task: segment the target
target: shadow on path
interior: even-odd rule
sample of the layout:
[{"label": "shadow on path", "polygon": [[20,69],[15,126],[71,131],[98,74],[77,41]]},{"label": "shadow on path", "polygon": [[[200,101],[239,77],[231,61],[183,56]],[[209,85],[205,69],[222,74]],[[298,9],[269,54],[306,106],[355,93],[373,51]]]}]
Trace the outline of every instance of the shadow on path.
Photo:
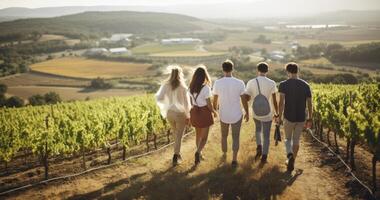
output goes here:
[{"label": "shadow on path", "polygon": [[[263,168],[252,168],[252,165],[245,164],[241,166],[236,170],[227,165],[222,166],[202,174],[195,174],[197,169],[193,166],[186,171],[179,172],[172,168],[172,167],[163,172],[153,173],[151,180],[137,180],[139,177],[131,177],[127,180],[123,180],[108,184],[101,190],[81,195],[75,196],[69,199],[89,199],[93,198],[106,199],[139,199],[139,198],[155,200],[160,199],[208,199],[212,197],[217,197],[221,199],[275,199],[289,186],[302,174],[302,170],[297,170],[294,176],[286,172],[282,172],[278,166],[271,166]],[[131,185],[123,191],[101,196],[103,194],[112,190],[115,186],[126,183]]]}]

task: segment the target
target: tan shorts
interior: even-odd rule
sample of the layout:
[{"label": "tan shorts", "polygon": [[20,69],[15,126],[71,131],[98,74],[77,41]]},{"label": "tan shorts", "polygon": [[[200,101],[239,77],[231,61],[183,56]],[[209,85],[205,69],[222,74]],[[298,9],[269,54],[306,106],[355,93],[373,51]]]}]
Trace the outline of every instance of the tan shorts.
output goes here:
[{"label": "tan shorts", "polygon": [[284,124],[285,138],[286,140],[290,140],[292,141],[292,145],[299,145],[299,142],[301,134],[304,128],[305,122],[291,122],[285,119],[284,120]]}]

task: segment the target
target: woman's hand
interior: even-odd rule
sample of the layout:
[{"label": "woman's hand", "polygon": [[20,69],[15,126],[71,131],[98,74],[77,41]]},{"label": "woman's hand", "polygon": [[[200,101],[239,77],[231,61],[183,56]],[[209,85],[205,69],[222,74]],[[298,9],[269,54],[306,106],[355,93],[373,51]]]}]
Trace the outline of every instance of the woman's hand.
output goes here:
[{"label": "woman's hand", "polygon": [[214,110],[213,109],[212,113],[215,119],[216,118],[218,117],[218,113]]},{"label": "woman's hand", "polygon": [[185,120],[185,124],[189,126],[191,125],[190,120],[190,118],[186,118]]}]

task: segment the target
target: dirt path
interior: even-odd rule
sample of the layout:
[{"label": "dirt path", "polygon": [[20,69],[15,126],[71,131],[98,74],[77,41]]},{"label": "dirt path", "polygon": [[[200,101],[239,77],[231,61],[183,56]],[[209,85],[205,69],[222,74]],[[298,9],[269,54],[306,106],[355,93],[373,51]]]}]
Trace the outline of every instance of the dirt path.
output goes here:
[{"label": "dirt path", "polygon": [[172,147],[144,158],[137,159],[127,164],[114,167],[92,173],[64,182],[51,183],[47,185],[37,187],[14,195],[9,199],[155,199],[281,199],[287,199],[291,200],[302,199],[352,199],[344,185],[348,178],[338,176],[329,167],[321,166],[316,153],[307,142],[303,139],[295,171],[292,175],[286,174],[284,146],[282,142],[277,146],[271,145],[267,164],[261,165],[253,159],[256,144],[252,137],[253,124],[244,124],[241,136],[241,150],[239,155],[240,163],[239,167],[235,170],[230,167],[230,153],[225,163],[221,158],[219,124],[217,123],[212,129],[204,154],[206,159],[195,170],[193,166],[194,146],[194,135],[190,136],[184,140],[182,150],[183,162],[175,168],[171,167]]}]

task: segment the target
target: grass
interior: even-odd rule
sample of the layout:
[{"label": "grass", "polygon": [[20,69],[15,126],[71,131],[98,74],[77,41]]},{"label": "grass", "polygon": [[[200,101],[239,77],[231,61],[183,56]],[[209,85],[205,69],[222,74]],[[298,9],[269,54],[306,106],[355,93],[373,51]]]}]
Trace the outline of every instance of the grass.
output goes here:
[{"label": "grass", "polygon": [[151,56],[174,57],[198,57],[207,56],[222,55],[226,53],[224,52],[216,52],[198,51],[175,51],[171,52],[159,53],[151,54]]},{"label": "grass", "polygon": [[38,94],[44,94],[52,91],[58,93],[64,101],[73,100],[84,100],[88,97],[92,99],[99,98],[103,98],[113,96],[129,96],[143,93],[143,91],[135,90],[120,89],[98,90],[87,90],[83,88],[65,87],[56,87],[34,86],[14,86],[8,88],[8,96],[14,96],[12,95],[18,96],[24,99],[28,99],[30,96]]},{"label": "grass", "polygon": [[162,45],[158,43],[150,43],[139,46],[138,46],[132,49],[132,52],[135,54],[149,54],[166,53],[170,52],[187,51],[192,51],[195,49],[196,45],[191,44],[177,45]]},{"label": "grass", "polygon": [[45,34],[41,36],[38,40],[40,42],[42,42],[54,40],[66,40],[67,38],[65,36],[61,35],[47,34]]},{"label": "grass", "polygon": [[301,39],[297,40],[300,45],[304,46],[308,46],[312,44],[326,43],[329,44],[338,43],[344,45],[342,46],[351,47],[356,46],[362,44],[370,43],[375,42],[380,42],[380,40],[354,40],[344,41],[334,40],[310,39]]},{"label": "grass", "polygon": [[126,77],[144,75],[150,75],[154,73],[149,70],[150,64],[132,63],[118,62],[104,61],[88,59],[77,57],[64,57],[66,58],[61,58],[50,60],[32,65],[31,68],[32,70],[45,73],[58,75],[70,77],[85,78],[92,79],[98,77],[107,78]]}]

